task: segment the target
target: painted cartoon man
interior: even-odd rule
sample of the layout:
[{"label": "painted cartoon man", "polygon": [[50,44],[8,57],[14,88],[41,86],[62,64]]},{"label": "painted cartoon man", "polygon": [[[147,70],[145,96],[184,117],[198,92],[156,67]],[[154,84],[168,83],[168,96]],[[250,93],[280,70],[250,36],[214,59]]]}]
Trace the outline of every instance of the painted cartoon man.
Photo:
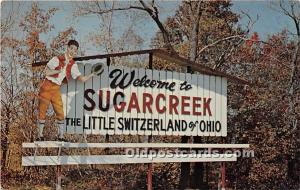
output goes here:
[{"label": "painted cartoon man", "polygon": [[38,124],[38,136],[37,141],[41,141],[44,140],[43,131],[45,123],[46,113],[48,108],[51,103],[56,115],[56,119],[59,129],[59,134],[58,141],[65,141],[64,136],[64,122],[65,118],[64,114],[60,88],[63,82],[68,82],[72,78],[80,81],[85,82],[91,78],[95,75],[100,74],[104,70],[99,70],[90,74],[86,76],[82,76],[78,68],[78,65],[74,62],[73,58],[77,53],[79,45],[76,40],[70,40],[67,45],[66,51],[64,55],[57,56],[52,58],[47,64],[45,71],[46,76],[44,80],[41,85],[39,95],[39,102],[38,109],[39,107]]}]

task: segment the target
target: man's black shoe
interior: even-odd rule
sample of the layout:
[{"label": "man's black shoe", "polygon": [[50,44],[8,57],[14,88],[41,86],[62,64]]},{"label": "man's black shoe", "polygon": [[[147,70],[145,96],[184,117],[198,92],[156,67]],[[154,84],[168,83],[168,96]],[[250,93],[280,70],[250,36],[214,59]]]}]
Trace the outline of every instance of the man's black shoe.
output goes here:
[{"label": "man's black shoe", "polygon": [[34,141],[44,141],[44,137],[39,137]]}]

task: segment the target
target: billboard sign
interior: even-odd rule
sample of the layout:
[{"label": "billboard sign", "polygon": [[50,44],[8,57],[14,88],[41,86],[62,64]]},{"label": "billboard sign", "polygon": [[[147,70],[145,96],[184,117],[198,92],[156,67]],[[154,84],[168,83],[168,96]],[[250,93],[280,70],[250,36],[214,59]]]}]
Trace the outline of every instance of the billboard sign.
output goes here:
[{"label": "billboard sign", "polygon": [[[62,97],[64,105],[66,133],[112,135],[152,135],[207,136],[227,136],[227,79],[223,77],[199,74],[181,73],[177,72],[123,67],[105,66],[105,70],[100,76],[96,76],[84,83],[74,80],[70,81],[67,85],[62,85]],[[85,75],[91,73],[91,64],[78,64],[81,73]]]}]

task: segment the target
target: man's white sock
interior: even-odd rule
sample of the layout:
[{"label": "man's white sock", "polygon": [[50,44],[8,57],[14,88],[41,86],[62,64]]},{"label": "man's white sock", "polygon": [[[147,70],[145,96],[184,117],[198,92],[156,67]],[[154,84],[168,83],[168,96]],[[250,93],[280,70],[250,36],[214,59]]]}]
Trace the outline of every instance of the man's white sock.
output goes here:
[{"label": "man's white sock", "polygon": [[58,121],[57,124],[58,122],[59,130],[59,138],[63,138],[64,136],[64,121]]},{"label": "man's white sock", "polygon": [[45,123],[45,120],[38,120],[38,137],[43,137],[43,131]]}]

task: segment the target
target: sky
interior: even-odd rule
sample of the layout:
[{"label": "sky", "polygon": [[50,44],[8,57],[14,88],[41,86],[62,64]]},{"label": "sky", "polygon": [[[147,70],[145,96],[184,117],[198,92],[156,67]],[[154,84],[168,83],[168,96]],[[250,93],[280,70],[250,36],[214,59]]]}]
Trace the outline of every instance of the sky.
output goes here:
[{"label": "sky", "polygon": [[[270,8],[271,1],[233,1],[232,11],[239,14],[243,11],[249,14],[254,20],[258,14],[259,18],[255,24],[251,32],[257,32],[262,40],[266,39],[268,35],[271,35],[279,32],[286,28],[292,31],[295,31],[292,21],[281,13],[275,11]],[[66,27],[73,26],[78,33],[76,38],[79,42],[84,43],[91,32],[99,32],[99,19],[95,16],[90,16],[74,19],[73,12],[76,5],[74,2],[68,1],[40,1],[39,4],[45,10],[55,7],[58,7],[59,9],[50,21],[53,24],[57,27],[48,34],[40,37],[47,41],[47,40],[55,36]],[[148,15],[143,16],[136,18],[136,24],[134,27],[134,31],[144,39],[143,49],[150,49],[151,38],[153,38],[158,30],[157,26]],[[176,10],[181,2],[179,1],[157,1],[157,5],[159,6],[160,16],[161,20],[164,21],[169,17],[174,15]],[[113,31],[115,37],[121,36],[124,31],[130,22],[128,18],[122,12],[115,14],[114,25]],[[1,16],[5,15],[6,11],[12,8],[11,7],[12,3],[8,1],[1,3]],[[22,15],[23,14],[30,9],[31,1],[22,2],[23,6],[21,10]],[[98,50],[91,46],[91,44],[86,44],[85,46],[87,54],[93,54],[100,50]],[[245,25],[248,21],[245,16],[241,15],[240,25]]]},{"label": "sky", "polygon": [[[279,12],[274,10],[274,2],[276,1],[234,1],[233,4],[233,8],[232,6],[233,11],[237,13],[241,13],[241,11],[248,13],[254,20],[256,19],[258,14],[258,19],[253,28],[253,32],[258,32],[262,39],[266,39],[268,35],[273,35],[271,34],[277,33],[281,31],[285,28],[289,29],[291,31],[295,33],[296,29],[291,20],[291,19]],[[248,20],[244,16],[240,23],[245,24]]]}]

